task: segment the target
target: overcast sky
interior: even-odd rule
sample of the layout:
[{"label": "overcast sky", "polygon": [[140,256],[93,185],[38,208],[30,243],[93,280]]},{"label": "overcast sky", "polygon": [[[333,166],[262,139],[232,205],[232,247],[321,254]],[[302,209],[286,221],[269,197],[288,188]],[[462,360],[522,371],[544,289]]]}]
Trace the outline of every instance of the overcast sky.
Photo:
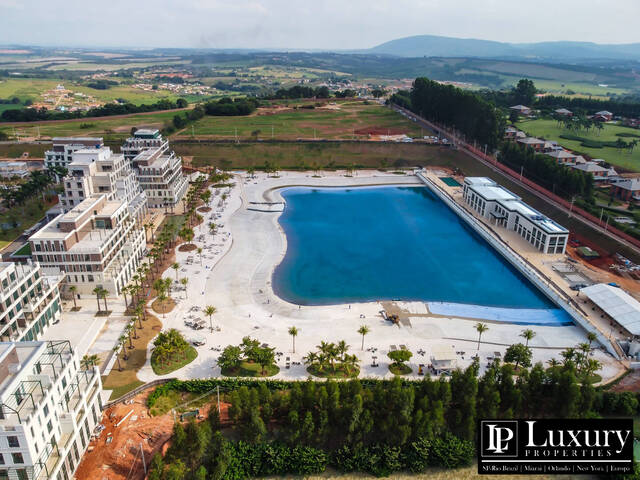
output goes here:
[{"label": "overcast sky", "polygon": [[563,40],[593,41],[599,43],[623,43],[640,42],[640,30],[637,26],[640,0],[286,0],[0,0],[0,44],[55,45],[84,46],[258,48],[347,49],[367,48],[392,39],[413,35],[426,34],[516,42]]}]

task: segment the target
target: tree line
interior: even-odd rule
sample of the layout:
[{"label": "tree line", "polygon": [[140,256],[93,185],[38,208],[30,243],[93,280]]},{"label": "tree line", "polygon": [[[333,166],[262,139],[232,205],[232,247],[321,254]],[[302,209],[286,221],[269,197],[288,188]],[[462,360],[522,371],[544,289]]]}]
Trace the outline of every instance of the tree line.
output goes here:
[{"label": "tree line", "polygon": [[602,100],[590,98],[568,97],[563,96],[547,95],[537,99],[535,106],[541,109],[554,110],[560,108],[566,108],[576,113],[582,112],[590,114],[605,110],[624,117],[640,117],[640,103],[631,101],[607,100]]},{"label": "tree line", "polygon": [[207,102],[204,106],[205,113],[208,115],[217,116],[245,116],[254,112],[259,105],[258,99],[247,97],[238,97],[234,99],[228,97],[224,97],[217,101]]},{"label": "tree line", "polygon": [[507,141],[502,144],[499,155],[499,161],[517,171],[523,166],[523,175],[547,189],[561,196],[569,199],[575,195],[588,199],[592,197],[594,192],[593,177],[591,173],[576,170],[557,163],[555,159],[546,155],[536,153],[533,149]]},{"label": "tree line", "polygon": [[530,369],[521,365],[516,371],[513,365],[493,361],[482,376],[478,378],[479,364],[477,360],[466,369],[454,371],[449,379],[425,377],[422,381],[406,381],[397,377],[390,381],[372,379],[317,383],[311,380],[303,382],[220,380],[193,380],[158,389],[183,388],[204,393],[210,391],[214,383],[232,389],[225,397],[231,429],[221,430],[216,407],[212,406],[208,422],[175,425],[172,443],[164,459],[157,455],[153,461],[151,480],[190,479],[236,479],[272,475],[321,473],[328,465],[342,472],[360,471],[382,476],[398,471],[424,472],[428,466],[455,468],[471,464],[474,458],[477,420],[485,418],[592,418],[602,416],[632,416],[638,413],[638,395],[630,392],[619,393],[596,389],[583,378],[582,363],[576,349],[566,349],[560,362],[555,361],[546,368],[539,362]]},{"label": "tree line", "polygon": [[98,117],[120,115],[186,108],[188,104],[187,100],[180,98],[174,101],[164,99],[152,104],[147,104],[137,105],[130,103],[108,103],[100,107],[96,107],[86,111],[68,111],[62,112],[49,110],[43,107],[38,109],[34,108],[26,108],[5,110],[0,117],[0,122],[31,122],[49,120],[60,120],[90,117]]},{"label": "tree line", "polygon": [[503,116],[499,110],[476,94],[450,85],[445,85],[427,78],[421,77],[415,80],[409,95],[403,93],[392,96],[392,101],[411,110],[426,119],[456,130],[466,137],[466,141],[475,141],[482,145],[487,145],[487,150],[492,151],[496,149],[503,135],[505,124]]}]

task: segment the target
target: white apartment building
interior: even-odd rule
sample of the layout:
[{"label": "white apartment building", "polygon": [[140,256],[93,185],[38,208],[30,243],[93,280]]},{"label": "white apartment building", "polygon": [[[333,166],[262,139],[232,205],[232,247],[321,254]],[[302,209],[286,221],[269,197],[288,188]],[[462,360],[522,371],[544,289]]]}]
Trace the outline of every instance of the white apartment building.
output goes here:
[{"label": "white apartment building", "polygon": [[103,139],[99,137],[54,137],[52,141],[53,143],[52,149],[45,152],[45,159],[44,164],[45,168],[58,167],[67,168],[67,166],[72,160],[72,156],[75,151],[88,148],[101,148],[104,144]]},{"label": "white apartment building", "polygon": [[133,168],[137,174],[140,185],[146,194],[149,207],[156,208],[175,206],[182,198],[188,189],[188,182],[182,171],[182,159],[169,150],[169,142],[163,138],[158,130],[143,129],[135,132],[133,137],[129,138],[122,147],[122,151],[126,159],[130,160]]},{"label": "white apartment building", "polygon": [[77,356],[68,341],[26,342],[0,342],[0,479],[35,480],[71,480],[87,447],[93,431],[101,419],[101,379],[97,368],[81,370]]},{"label": "white apartment building", "polygon": [[59,285],[64,277],[64,273],[57,270],[44,270],[37,264],[30,261],[24,264],[9,262],[0,262],[0,341],[28,341],[37,340],[49,325],[60,320],[62,310],[60,302]]},{"label": "white apartment building", "polygon": [[65,213],[58,216],[29,238],[33,258],[43,266],[57,268],[65,272],[67,284],[76,286],[79,294],[92,294],[92,290],[98,286],[105,288],[113,295],[119,295],[123,286],[127,285],[145,255],[145,232],[131,216],[126,202],[119,200],[109,200],[107,194],[98,194],[85,199]]},{"label": "white apartment building", "polygon": [[464,201],[483,217],[492,221],[497,225],[516,232],[543,253],[554,254],[564,254],[569,234],[568,230],[526,204],[519,197],[489,178],[483,177],[466,177],[464,181],[463,193]]},{"label": "white apartment building", "polygon": [[93,195],[100,194],[106,195],[108,200],[120,200],[127,204],[131,217],[141,223],[148,210],[146,196],[139,184],[135,174],[123,154],[114,154],[109,147],[103,147],[87,149],[79,149],[72,153],[72,160],[67,166],[68,174],[63,180],[64,192],[59,197],[62,210],[66,212]]}]

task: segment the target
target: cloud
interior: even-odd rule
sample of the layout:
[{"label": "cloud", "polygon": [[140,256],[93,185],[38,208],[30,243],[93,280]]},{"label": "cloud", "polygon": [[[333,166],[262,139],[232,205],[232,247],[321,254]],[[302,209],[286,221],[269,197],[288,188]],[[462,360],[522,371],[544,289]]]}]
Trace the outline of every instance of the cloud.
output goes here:
[{"label": "cloud", "polygon": [[346,49],[365,48],[393,39],[411,35],[428,34],[518,42],[561,40],[592,41],[602,43],[627,43],[640,41],[635,23],[640,11],[640,2],[636,0],[538,0],[525,8],[522,1],[506,0],[175,0],[109,0],[0,0],[0,43],[83,46],[101,46],[259,48]]}]

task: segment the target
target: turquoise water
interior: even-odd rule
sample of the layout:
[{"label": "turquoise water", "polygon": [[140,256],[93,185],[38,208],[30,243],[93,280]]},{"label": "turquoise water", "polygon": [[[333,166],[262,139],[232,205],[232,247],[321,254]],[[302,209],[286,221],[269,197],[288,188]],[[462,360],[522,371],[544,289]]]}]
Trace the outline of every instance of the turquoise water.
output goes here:
[{"label": "turquoise water", "polygon": [[393,299],[448,302],[512,308],[545,309],[557,308],[425,187],[397,187],[323,188],[296,187],[282,190],[287,205],[279,221],[287,236],[287,253],[273,274],[273,288],[277,295],[290,302],[305,305],[319,305]]}]

